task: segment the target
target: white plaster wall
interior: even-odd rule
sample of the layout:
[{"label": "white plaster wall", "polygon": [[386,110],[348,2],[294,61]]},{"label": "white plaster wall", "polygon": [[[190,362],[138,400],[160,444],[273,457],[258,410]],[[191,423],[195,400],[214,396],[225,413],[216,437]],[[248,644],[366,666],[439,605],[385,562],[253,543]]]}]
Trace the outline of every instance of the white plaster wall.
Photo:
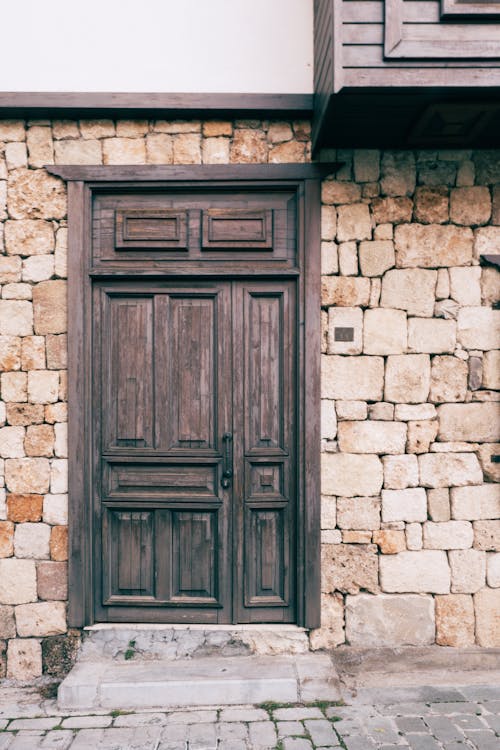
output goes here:
[{"label": "white plaster wall", "polygon": [[0,91],[35,91],[203,92],[312,93],[313,55],[313,0],[138,0],[86,0],[82,4],[65,0],[24,0],[24,2],[1,2]]}]

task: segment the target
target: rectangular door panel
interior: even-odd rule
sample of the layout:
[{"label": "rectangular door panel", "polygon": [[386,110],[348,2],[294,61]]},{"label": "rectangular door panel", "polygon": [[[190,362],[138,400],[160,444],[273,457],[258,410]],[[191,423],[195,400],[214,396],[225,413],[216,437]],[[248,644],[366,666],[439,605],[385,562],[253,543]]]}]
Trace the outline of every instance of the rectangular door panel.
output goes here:
[{"label": "rectangular door panel", "polygon": [[213,605],[218,604],[217,565],[218,548],[217,535],[217,515],[216,511],[208,512],[177,512],[172,512],[172,539],[171,596],[172,600],[187,603],[193,603]]},{"label": "rectangular door panel", "polygon": [[289,545],[286,512],[286,508],[252,507],[246,507],[246,531],[245,535],[246,547],[246,577],[245,606],[250,607],[284,607],[288,606],[289,584],[289,561],[288,557]]},{"label": "rectangular door panel", "polygon": [[110,509],[105,512],[103,520],[104,554],[105,566],[104,570],[105,592],[107,602],[112,603],[120,600],[137,603],[137,600],[150,602],[155,599],[154,520],[154,513],[140,510],[114,510]]},{"label": "rectangular door panel", "polygon": [[142,499],[147,502],[153,498],[184,500],[188,502],[194,499],[217,501],[217,484],[218,468],[216,464],[204,466],[197,465],[163,464],[143,462],[139,463],[125,463],[124,462],[106,462],[103,468],[104,486],[104,495],[106,499],[122,499],[131,498],[135,500]]}]

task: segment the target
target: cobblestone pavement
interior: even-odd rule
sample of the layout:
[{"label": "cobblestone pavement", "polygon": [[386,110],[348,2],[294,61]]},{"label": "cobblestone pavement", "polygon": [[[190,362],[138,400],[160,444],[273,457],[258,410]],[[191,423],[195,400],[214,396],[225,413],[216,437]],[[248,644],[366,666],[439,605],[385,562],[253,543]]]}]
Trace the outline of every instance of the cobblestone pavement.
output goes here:
[{"label": "cobblestone pavement", "polygon": [[60,715],[54,700],[41,701],[18,690],[3,695],[0,701],[0,750],[131,750],[265,750],[311,750],[315,748],[344,748],[348,750],[394,750],[399,747],[414,750],[500,750],[500,687],[470,686],[466,688],[419,688],[417,700],[402,702],[407,696],[404,691],[370,690],[341,706],[331,704],[224,707],[193,710],[97,713],[93,715]]}]

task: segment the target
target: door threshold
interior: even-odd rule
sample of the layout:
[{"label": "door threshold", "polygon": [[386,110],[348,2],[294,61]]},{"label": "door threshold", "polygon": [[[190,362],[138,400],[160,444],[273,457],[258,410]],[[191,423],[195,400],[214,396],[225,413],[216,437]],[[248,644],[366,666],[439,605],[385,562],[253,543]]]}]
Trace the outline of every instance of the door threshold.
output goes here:
[{"label": "door threshold", "polygon": [[232,632],[237,631],[245,632],[246,631],[268,631],[277,633],[288,632],[303,633],[308,632],[306,628],[290,623],[282,624],[278,623],[250,624],[188,624],[180,623],[176,624],[164,623],[97,623],[84,627],[84,631],[119,630],[135,630],[139,631],[164,630],[183,630]]}]

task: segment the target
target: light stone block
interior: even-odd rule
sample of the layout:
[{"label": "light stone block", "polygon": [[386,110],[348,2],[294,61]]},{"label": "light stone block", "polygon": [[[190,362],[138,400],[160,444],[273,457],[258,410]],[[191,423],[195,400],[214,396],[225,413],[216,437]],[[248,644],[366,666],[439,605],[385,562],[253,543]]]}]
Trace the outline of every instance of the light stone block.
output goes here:
[{"label": "light stone block", "polygon": [[427,400],[430,387],[430,360],[427,354],[409,354],[407,355],[392,355],[387,358],[384,400],[397,403],[420,403]]},{"label": "light stone block", "polygon": [[19,459],[7,459],[5,465],[5,481],[8,491],[18,494],[27,494],[31,493],[44,494],[48,492],[49,486],[49,476],[50,468],[48,459],[44,458],[21,458]]},{"label": "light stone block", "polygon": [[7,657],[7,677],[21,681],[30,681],[42,675],[42,660],[41,645],[39,641],[35,639],[11,639],[8,644]]},{"label": "light stone block", "polygon": [[[5,284],[10,284],[19,282],[21,279],[21,273],[22,263],[20,258],[16,256],[7,257],[5,256],[0,256],[0,283]],[[0,241],[1,239],[1,228],[0,230]],[[4,299],[8,299],[8,297],[4,297]],[[1,242],[0,244],[0,250],[1,248]],[[0,227],[2,227],[1,222]]]},{"label": "light stone block", "polygon": [[425,490],[421,487],[398,490],[392,490],[386,489],[382,490],[382,520],[385,522],[400,521],[413,522],[422,522],[427,520],[427,499]]},{"label": "light stone block", "polygon": [[368,410],[367,403],[363,401],[343,401],[337,400],[335,403],[337,418],[339,421],[352,420],[366,420],[368,415]]},{"label": "light stone block", "polygon": [[486,307],[465,307],[458,310],[457,323],[457,339],[465,349],[486,351],[492,349],[496,349],[500,340],[500,310],[496,310]]},{"label": "light stone block", "polygon": [[483,359],[483,371],[482,384],[484,388],[500,390],[500,350],[492,350],[494,351],[485,352]]},{"label": "light stone block", "polygon": [[489,553],[487,556],[487,572],[486,577],[488,585],[493,588],[497,588],[500,587],[500,553]]},{"label": "light stone block", "polygon": [[338,277],[334,276],[327,276],[322,278],[321,285],[321,305],[326,306],[334,305],[345,307],[367,306],[370,298],[370,280],[365,278],[342,276]]},{"label": "light stone block", "polygon": [[45,165],[54,163],[54,156],[51,127],[35,125],[29,128],[27,132],[28,161],[29,167],[39,168]]},{"label": "light stone block", "polygon": [[433,357],[431,368],[431,385],[429,399],[435,403],[452,402],[457,402],[465,400],[467,391],[468,371],[467,362],[463,361],[455,356],[448,356],[445,355]]},{"label": "light stone block", "polygon": [[40,335],[66,333],[67,329],[67,283],[62,280],[52,280],[39,283],[33,290],[33,299],[34,321],[36,333]]},{"label": "light stone block", "polygon": [[[115,126],[112,120],[104,119],[90,119],[86,120],[81,119],[79,124],[82,137],[90,140],[103,138],[107,137],[111,137],[115,135]],[[57,137],[55,134],[55,127],[53,127],[55,137]]]},{"label": "light stone block", "polygon": [[374,308],[379,306],[381,291],[381,279],[377,278],[371,278],[371,285],[369,303],[369,308]]},{"label": "light stone block", "polygon": [[380,528],[380,499],[373,497],[339,497],[337,500],[337,526],[342,529],[357,530],[374,530]]},{"label": "light stone block", "polygon": [[374,593],[379,592],[378,575],[378,563],[377,546],[369,544],[334,544],[321,546],[322,593],[332,593],[337,590],[343,593],[357,594],[361,589]]},{"label": "light stone block", "polygon": [[358,259],[356,242],[346,242],[340,243],[338,249],[339,269],[341,274],[347,276],[355,276],[358,272]]},{"label": "light stone block", "polygon": [[68,463],[67,459],[54,459],[51,461],[50,480],[50,486],[51,494],[64,494],[68,492]]},{"label": "light stone block", "polygon": [[61,458],[68,458],[68,430],[67,423],[56,423],[54,426],[55,439],[54,446],[54,450],[56,457]]},{"label": "light stone block", "polygon": [[453,223],[465,226],[486,224],[491,216],[491,197],[488,187],[482,186],[476,186],[472,187],[458,187],[452,190],[450,196],[450,219]]},{"label": "light stone block", "polygon": [[386,308],[394,308],[407,311],[409,315],[425,317],[432,317],[434,312],[435,298],[435,290],[437,279],[437,272],[433,270],[417,269],[392,269],[387,271],[382,280],[382,288],[380,306]]},{"label": "light stone block", "polygon": [[484,402],[461,404],[444,404],[438,407],[439,426],[438,439],[442,441],[455,441],[494,442],[500,440],[500,404]]},{"label": "light stone block", "polygon": [[473,267],[458,267],[449,269],[450,283],[450,296],[461,305],[466,306],[481,306],[481,289],[480,282],[482,269],[478,266]]},{"label": "light stone block", "polygon": [[368,418],[371,420],[390,421],[394,421],[394,405],[386,402],[377,402],[379,403],[370,404],[368,408]]},{"label": "light stone block", "polygon": [[1,374],[1,393],[3,401],[7,403],[13,402],[16,403],[27,402],[27,373],[23,372],[6,372]]},{"label": "light stone block", "polygon": [[382,458],[384,469],[384,488],[399,490],[417,486],[419,478],[418,466],[418,462],[415,455],[395,455],[393,456],[385,456]]},{"label": "light stone block", "polygon": [[410,352],[437,354],[440,353],[453,352],[456,344],[456,321],[426,318],[410,318],[408,321],[408,348]]},{"label": "light stone block", "polygon": [[440,268],[438,272],[436,290],[435,294],[437,300],[443,300],[447,299],[450,295],[450,285],[449,274],[448,269]]},{"label": "light stone block", "polygon": [[[363,313],[360,307],[344,307],[340,308],[330,307],[328,311],[328,352],[331,354],[361,354],[363,346]],[[353,327],[353,341],[335,341],[335,328]]]},{"label": "light stone block", "polygon": [[393,240],[393,225],[389,223],[379,224],[375,227],[374,232],[374,240]]},{"label": "light stone block", "polygon": [[474,532],[474,548],[486,551],[500,551],[500,519],[496,520],[477,521],[473,522]]},{"label": "light stone block", "polygon": [[325,241],[331,241],[335,239],[337,227],[337,210],[332,206],[323,206],[321,208],[321,239]]},{"label": "light stone block", "polygon": [[363,400],[378,401],[382,400],[382,396],[384,377],[384,361],[382,357],[369,356],[347,357],[334,355],[330,356],[323,356],[321,360],[322,371],[321,388],[323,397],[341,400]]},{"label": "light stone block", "polygon": [[423,539],[422,524],[418,523],[407,523],[405,529],[406,545],[409,550],[421,550],[423,547]]},{"label": "light stone block", "polygon": [[58,400],[59,392],[59,374],[57,371],[45,370],[33,370],[28,373],[28,401],[35,404],[42,404],[53,403]]},{"label": "light stone block", "polygon": [[363,203],[358,203],[354,204],[338,206],[337,239],[340,243],[352,240],[362,240],[371,239],[372,227],[371,219],[368,205]]},{"label": "light stone block", "polygon": [[347,182],[331,180],[326,180],[322,182],[321,197],[322,203],[329,204],[346,204],[357,203],[361,196],[361,189],[359,185],[354,182]]},{"label": "light stone block", "polygon": [[408,437],[406,449],[408,453],[416,454],[420,454],[429,452],[431,443],[435,440],[438,430],[438,423],[436,419],[432,421],[412,421],[408,422]]},{"label": "light stone block", "polygon": [[5,157],[8,171],[15,169],[27,167],[27,153],[26,144],[21,142],[12,142],[5,145]]},{"label": "light stone block", "polygon": [[424,403],[420,404],[395,404],[395,421],[433,420],[437,415],[436,407],[433,404]]},{"label": "light stone block", "polygon": [[496,648],[500,647],[500,589],[486,588],[474,594],[474,607],[476,619],[476,640],[478,645],[484,647]]},{"label": "light stone block", "polygon": [[500,518],[500,485],[496,483],[490,483],[471,487],[460,487],[451,489],[451,500],[452,518],[462,520],[487,520]]},{"label": "light stone block", "polygon": [[482,484],[483,478],[481,468],[476,455],[468,453],[448,453],[444,454],[425,454],[419,456],[420,484],[425,487],[432,488],[474,485]]},{"label": "light stone block", "polygon": [[459,648],[463,648],[474,645],[475,636],[474,629],[475,621],[472,597],[464,594],[453,594],[445,596],[437,596],[435,601],[436,633],[436,641],[437,645]]},{"label": "light stone block", "polygon": [[25,456],[24,445],[25,430],[24,427],[16,426],[8,426],[0,429],[0,458],[20,458]]},{"label": "light stone block", "polygon": [[406,595],[393,595],[381,594],[374,596],[367,594],[346,597],[346,637],[351,646],[382,648],[381,647],[423,646],[433,644],[435,636],[434,603],[432,596]]},{"label": "light stone block", "polygon": [[376,454],[404,454],[406,439],[407,426],[400,422],[372,421],[363,422],[357,421],[341,421],[338,426],[339,451],[349,453]]},{"label": "light stone block", "polygon": [[401,354],[405,352],[407,347],[407,323],[405,311],[378,308],[365,310],[364,318],[363,350],[365,354],[382,355]]},{"label": "light stone block", "polygon": [[61,634],[66,632],[66,606],[64,602],[56,601],[18,605],[15,610],[15,613],[18,635],[22,637],[43,637]]},{"label": "light stone block", "polygon": [[437,522],[449,521],[451,517],[450,500],[450,494],[448,488],[440,488],[436,489],[427,490],[428,508],[428,514],[431,520]]},{"label": "light stone block", "polygon": [[450,592],[450,572],[446,552],[435,550],[422,550],[420,551],[404,551],[394,555],[382,555],[379,560],[380,572],[380,584],[383,591],[389,593],[426,593],[445,594]]},{"label": "light stone block", "polygon": [[321,497],[321,530],[331,530],[336,528],[336,498],[331,496],[323,495]]},{"label": "light stone block", "polygon": [[310,631],[309,635],[310,643],[311,650],[330,649],[345,642],[344,625],[344,601],[342,596],[338,594],[322,594],[321,599],[321,613],[323,621],[323,627]]},{"label": "light stone block", "polygon": [[395,228],[396,267],[401,268],[412,267],[429,268],[471,265],[473,256],[473,234],[471,228],[436,224],[427,225],[413,224],[404,224]]},{"label": "light stone block", "polygon": [[341,453],[323,453],[321,457],[321,474],[322,490],[323,494],[347,497],[364,496],[374,496],[379,494],[383,481],[383,471],[382,464],[378,456]]},{"label": "light stone block", "polygon": [[322,399],[321,404],[321,438],[331,440],[335,439],[337,432],[337,424],[335,408],[335,402],[331,400]]},{"label": "light stone block", "polygon": [[49,550],[50,534],[50,526],[43,523],[21,523],[16,525],[14,537],[14,550],[16,558],[37,559],[48,559],[50,556]]},{"label": "light stone block", "polygon": [[60,227],[56,233],[56,243],[54,257],[55,265],[54,267],[55,275],[61,278],[67,278],[67,241],[68,231],[66,227]]},{"label": "light stone block", "polygon": [[45,524],[56,525],[68,525],[68,494],[48,494],[44,496],[43,503],[43,520]]},{"label": "light stone block", "polygon": [[384,240],[379,239],[372,241],[361,241],[359,247],[359,263],[362,276],[373,277],[382,276],[384,273],[395,265],[395,258],[394,243],[390,240]]},{"label": "light stone block", "polygon": [[55,160],[56,164],[99,165],[103,163],[101,141],[97,140],[59,140],[55,142]]},{"label": "light stone block", "polygon": [[451,571],[451,591],[454,593],[466,593],[473,594],[485,586],[486,566],[486,552],[474,549],[456,549],[449,551],[448,557]]},{"label": "light stone block", "polygon": [[424,547],[427,549],[467,549],[472,547],[473,541],[473,533],[472,524],[467,521],[461,521],[452,520],[442,523],[428,522],[424,524]]},{"label": "light stone block", "polygon": [[54,255],[39,255],[30,257],[24,260],[22,270],[22,281],[36,283],[50,279],[54,273]]},{"label": "light stone block", "polygon": [[33,334],[33,308],[32,303],[28,301],[10,300],[2,300],[0,302],[0,334],[16,336],[28,336]]},{"label": "light stone block", "polygon": [[143,139],[119,138],[107,138],[102,141],[103,155],[103,163],[106,165],[121,165],[146,164],[146,155],[145,142]]},{"label": "light stone block", "polygon": [[45,170],[18,169],[11,172],[8,189],[9,214],[12,219],[63,219],[67,213],[66,184],[60,179],[48,174]]},{"label": "light stone block", "polygon": [[321,275],[330,275],[338,273],[338,248],[336,242],[325,241],[321,241]]},{"label": "light stone block", "polygon": [[372,537],[374,543],[378,545],[381,553],[384,554],[395,554],[406,549],[405,531],[398,529],[381,529],[373,532]]},{"label": "light stone block", "polygon": [[36,569],[34,560],[26,559],[17,559],[11,556],[10,558],[0,559],[0,601],[4,604],[17,605],[37,601]]}]

